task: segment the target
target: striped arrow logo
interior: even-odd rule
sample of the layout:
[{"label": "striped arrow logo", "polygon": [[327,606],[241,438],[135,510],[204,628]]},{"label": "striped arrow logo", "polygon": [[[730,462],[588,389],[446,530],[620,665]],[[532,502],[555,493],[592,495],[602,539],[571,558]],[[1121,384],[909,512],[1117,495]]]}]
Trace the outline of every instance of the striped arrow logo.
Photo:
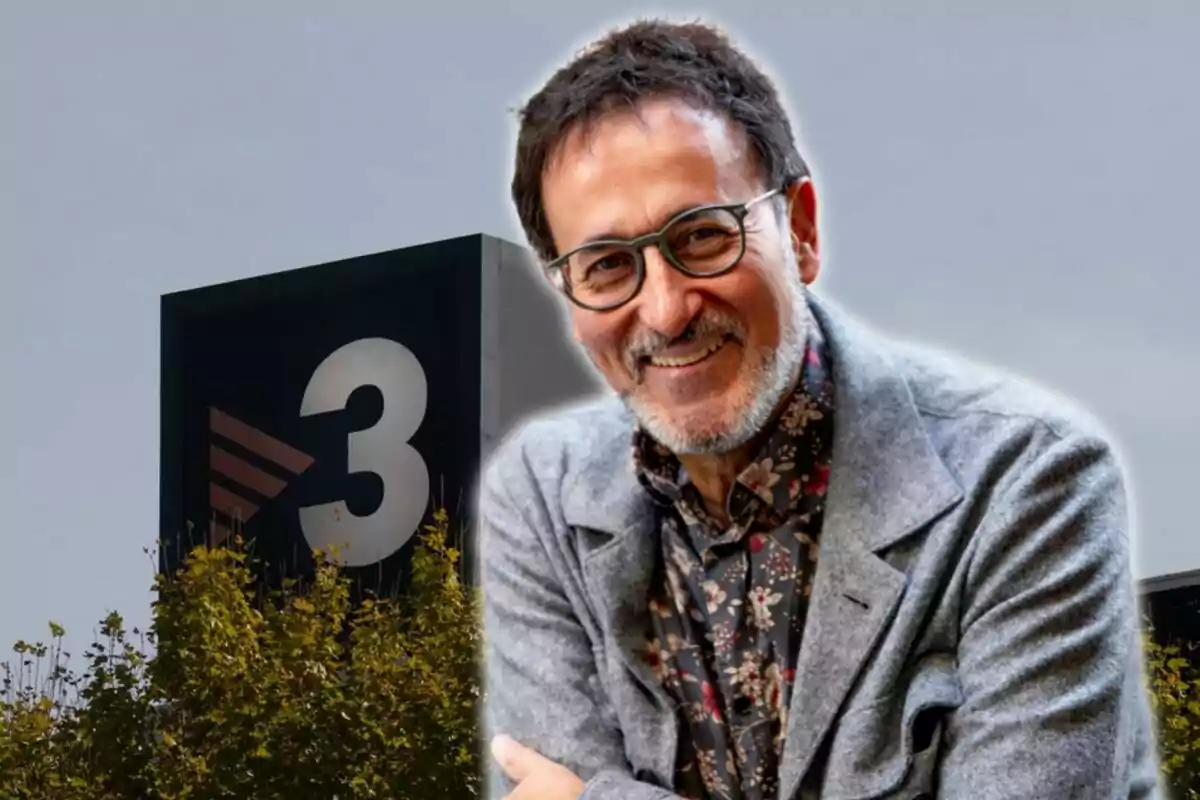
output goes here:
[{"label": "striped arrow logo", "polygon": [[217,440],[231,442],[278,472],[288,474],[286,479],[252,463],[215,442],[210,444],[209,459],[210,470],[209,499],[211,509],[209,539],[210,546],[217,546],[230,538],[234,531],[254,517],[264,503],[277,497],[289,483],[313,465],[315,458],[216,408],[209,408],[209,433]]}]

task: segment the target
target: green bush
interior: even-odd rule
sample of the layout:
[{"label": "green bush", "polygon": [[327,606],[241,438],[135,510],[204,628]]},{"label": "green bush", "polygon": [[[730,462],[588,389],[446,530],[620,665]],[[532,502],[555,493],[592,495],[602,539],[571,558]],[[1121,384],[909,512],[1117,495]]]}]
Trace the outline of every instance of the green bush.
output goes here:
[{"label": "green bush", "polygon": [[414,550],[411,586],[403,601],[369,600],[351,609],[349,581],[326,555],[318,553],[316,574],[303,585],[291,583],[261,599],[244,548],[196,548],[174,578],[159,577],[151,632],[127,631],[116,613],[103,620],[100,639],[87,651],[82,675],[69,670],[62,648],[63,630],[52,623],[50,645],[17,643],[17,662],[4,668],[0,699],[0,798],[61,800],[254,798],[440,798],[480,794],[478,596],[458,579],[458,553],[447,544],[448,516],[439,511]]},{"label": "green bush", "polygon": [[1174,800],[1188,800],[1200,797],[1200,665],[1194,645],[1166,644],[1157,642],[1149,628],[1143,638],[1146,656],[1147,676],[1151,703],[1156,725],[1162,777]]}]

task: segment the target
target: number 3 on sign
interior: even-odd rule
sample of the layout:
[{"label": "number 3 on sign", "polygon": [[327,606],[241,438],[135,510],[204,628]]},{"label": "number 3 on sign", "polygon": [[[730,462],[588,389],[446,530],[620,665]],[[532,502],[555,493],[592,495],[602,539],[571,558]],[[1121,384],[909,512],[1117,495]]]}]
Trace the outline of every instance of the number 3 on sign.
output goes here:
[{"label": "number 3 on sign", "polygon": [[429,471],[421,455],[407,442],[420,426],[426,412],[428,388],[424,370],[410,350],[397,342],[382,338],[366,338],[349,343],[329,355],[316,369],[304,393],[300,414],[306,416],[343,410],[351,394],[361,386],[377,386],[383,398],[382,415],[373,427],[348,434],[348,472],[367,472],[377,474],[383,485],[382,502],[374,512],[365,516],[353,516],[343,501],[305,507],[299,509],[299,523],[309,546],[326,550],[339,547],[338,560],[351,567],[373,564],[396,552],[410,539],[426,514],[429,495]]}]

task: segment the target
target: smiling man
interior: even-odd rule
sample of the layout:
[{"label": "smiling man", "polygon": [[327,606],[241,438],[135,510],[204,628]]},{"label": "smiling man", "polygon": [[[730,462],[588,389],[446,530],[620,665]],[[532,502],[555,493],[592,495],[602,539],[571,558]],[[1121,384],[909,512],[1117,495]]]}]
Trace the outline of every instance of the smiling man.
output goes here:
[{"label": "smiling man", "polygon": [[1123,477],[1107,440],[1087,416],[1053,396],[965,361],[886,341],[808,289],[821,271],[817,194],[772,84],[747,57],[709,26],[644,22],[610,33],[556,73],[522,110],[512,193],[526,233],[569,311],[574,335],[616,395],[530,420],[496,452],[483,474],[479,504],[488,688],[487,721],[497,765],[490,796],[527,800],[822,797],[1122,798],[1151,796],[1156,775],[1137,636]]}]

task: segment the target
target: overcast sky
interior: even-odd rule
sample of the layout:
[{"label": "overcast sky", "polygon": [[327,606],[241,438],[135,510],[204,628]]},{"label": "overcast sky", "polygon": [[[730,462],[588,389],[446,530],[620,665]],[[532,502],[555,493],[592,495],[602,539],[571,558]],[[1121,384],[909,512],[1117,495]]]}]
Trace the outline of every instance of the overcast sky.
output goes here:
[{"label": "overcast sky", "polygon": [[[154,2],[11,0],[0,5],[0,468],[0,654],[13,639],[42,637],[51,618],[83,638],[110,607],[144,625],[154,565],[141,553],[157,534],[159,295],[167,292],[479,231],[521,240],[506,196],[513,126],[510,112],[556,64],[603,26],[648,10],[644,3],[482,2]],[[1008,367],[1081,400],[1110,426],[1125,454],[1136,496],[1138,576],[1200,568],[1196,455],[1200,451],[1198,265],[1200,6],[1194,2],[1060,3],[961,3],[771,2],[744,1],[718,17],[780,78],[823,200],[826,265],[819,288],[881,329]],[[667,12],[704,15],[706,5],[667,5]]]}]

